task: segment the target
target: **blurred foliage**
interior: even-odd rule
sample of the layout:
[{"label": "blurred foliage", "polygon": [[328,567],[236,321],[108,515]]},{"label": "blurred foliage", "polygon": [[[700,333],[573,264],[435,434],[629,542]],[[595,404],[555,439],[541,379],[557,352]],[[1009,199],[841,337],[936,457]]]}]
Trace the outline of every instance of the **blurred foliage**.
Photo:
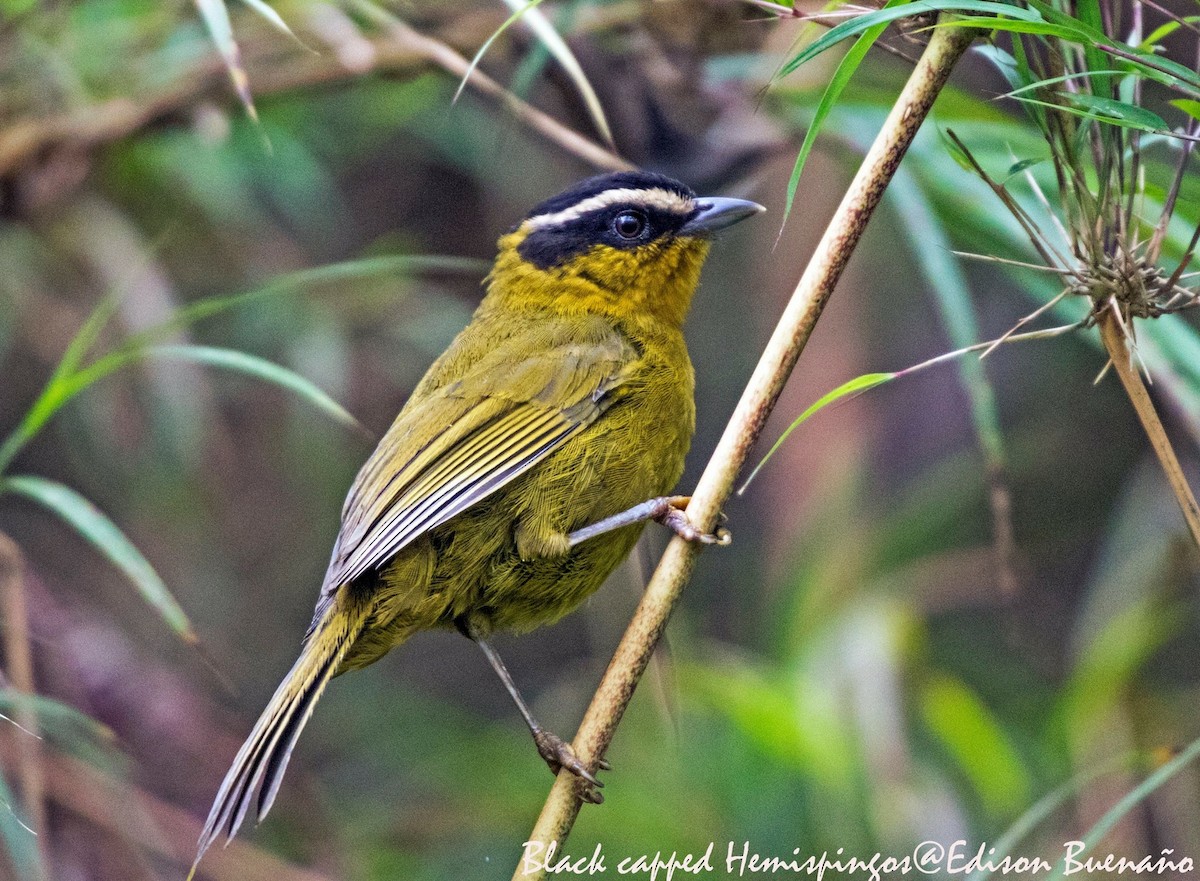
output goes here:
[{"label": "blurred foliage", "polygon": [[[825,219],[897,92],[912,57],[927,23],[858,18],[841,32],[867,42],[839,63],[799,47],[834,31],[797,19],[790,4],[697,0],[543,2],[537,7],[579,66],[520,21],[503,30],[478,67],[558,122],[549,135],[511,102],[471,86],[452,104],[462,69],[514,10],[503,2],[392,4],[290,0],[272,5],[294,36],[281,32],[256,5],[205,3],[226,10],[258,120],[249,117],[197,5],[181,0],[0,1],[0,439],[22,436],[1,455],[0,531],[15,538],[22,560],[0,562],[5,682],[0,711],[15,723],[1,734],[0,828],[5,878],[179,878],[220,774],[295,652],[337,524],[340,501],[371,442],[329,415],[335,401],[376,437],[476,304],[495,238],[537,201],[594,168],[562,147],[561,132],[599,136],[578,81],[586,76],[622,156],[711,192],[754,196],[775,219],[737,230],[716,247],[689,325],[701,420],[685,487],[707,456]],[[1165,764],[1197,736],[1197,554],[1116,382],[1091,383],[1104,361],[1092,332],[1000,348],[975,367],[933,369],[881,387],[803,424],[729,510],[735,545],[704,556],[661,658],[645,680],[613,745],[605,805],[584,810],[567,850],[624,856],[746,842],[759,854],[906,854],[921,840],[987,842],[1052,859],[1065,841],[1101,830],[1100,852],[1200,855],[1200,786],[1193,766]],[[437,633],[332,686],[305,736],[271,821],[201,868],[211,878],[508,878],[550,782],[512,706],[472,645]],[[1001,72],[1011,36],[974,48],[913,148],[765,434],[760,456],[806,406],[855,375],[902,368],[1004,332],[1059,291],[1057,277],[1007,264],[959,259],[949,249],[1029,262],[1028,241],[983,180],[956,163],[947,129],[1032,212],[1056,183],[1045,140]],[[575,616],[501,647],[541,718],[562,735],[572,731],[635,602],[643,574],[633,563]],[[1140,350],[1190,475],[1200,434],[1200,347],[1194,320],[1184,312],[1139,328]],[[1191,5],[1139,3],[1138,64],[1175,59],[1194,75],[1195,27],[1166,17]],[[1186,143],[1143,132],[1144,214],[1157,218]],[[1189,160],[1162,259],[1181,261],[1200,214],[1200,180]],[[1144,108],[1174,127],[1190,112],[1161,77],[1147,80]],[[202,650],[181,642],[147,598],[176,602]],[[1013,18],[1069,26],[1056,16],[1094,5],[1025,4]],[[1011,499],[1012,549],[997,554],[996,487]],[[13,659],[28,642],[36,697],[21,697]],[[665,539],[652,529],[640,557],[643,570]],[[1082,304],[1066,299],[1058,323],[1078,320]],[[793,210],[776,246],[795,170]],[[114,558],[114,533],[137,555]]]}]

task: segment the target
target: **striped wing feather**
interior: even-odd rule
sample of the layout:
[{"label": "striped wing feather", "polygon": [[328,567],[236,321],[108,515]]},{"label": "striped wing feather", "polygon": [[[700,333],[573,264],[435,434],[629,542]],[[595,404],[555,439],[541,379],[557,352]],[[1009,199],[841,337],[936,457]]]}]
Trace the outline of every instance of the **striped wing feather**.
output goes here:
[{"label": "striped wing feather", "polygon": [[[463,378],[437,386],[437,372],[442,362],[463,354],[452,347],[433,368],[359,474],[345,505],[342,528],[325,582],[325,593],[380,567],[419,536],[454,517],[529,470],[599,418],[611,401],[610,392],[624,380],[637,353],[620,337],[607,327],[604,335],[563,340],[533,355],[516,356],[513,343],[501,343],[485,351]],[[472,340],[460,338],[454,347],[470,346]]]}]

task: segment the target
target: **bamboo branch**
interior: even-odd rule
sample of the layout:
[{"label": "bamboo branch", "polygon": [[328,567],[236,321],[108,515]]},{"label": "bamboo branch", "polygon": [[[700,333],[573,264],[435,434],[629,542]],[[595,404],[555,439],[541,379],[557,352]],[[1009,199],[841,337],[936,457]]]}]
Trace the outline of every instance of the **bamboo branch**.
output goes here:
[{"label": "bamboo branch", "polygon": [[[725,500],[730,496],[737,476],[762,429],[872,213],[952,69],[973,40],[967,29],[938,26],[839,206],[793,294],[695,490],[686,514],[696,526],[710,531]],[[584,717],[572,746],[577,756],[593,770],[603,756],[695,564],[699,546],[676,538],[670,542]],[[561,848],[580,809],[580,782],[569,772],[560,772],[529,840],[547,846],[554,841]],[[522,862],[513,879],[543,878],[545,867],[528,872]]]},{"label": "bamboo branch", "polygon": [[1132,359],[1124,333],[1112,309],[1104,309],[1097,318],[1101,338],[1115,370],[1149,439],[1170,486],[1179,504],[1189,530],[1196,544],[1200,548],[1200,510],[1152,400]]},{"label": "bamboo branch", "polygon": [[[0,129],[0,178],[15,174],[52,150],[89,151],[129,137],[159,121],[185,112],[204,101],[218,99],[228,93],[223,63],[215,53],[191,66],[164,88],[140,95],[115,98],[60,115],[19,120]],[[300,54],[281,63],[276,57],[247,58],[248,75],[255,94],[260,96],[364,78],[371,73],[417,75],[430,64],[460,79],[469,69],[469,61],[451,45],[416,31],[391,16],[385,22],[389,35],[370,42],[370,60],[362,66],[348,66],[335,57]],[[482,95],[498,101],[508,113],[539,136],[589,164],[604,170],[628,170],[632,164],[519,98],[481,71],[473,70],[467,84]]]}]

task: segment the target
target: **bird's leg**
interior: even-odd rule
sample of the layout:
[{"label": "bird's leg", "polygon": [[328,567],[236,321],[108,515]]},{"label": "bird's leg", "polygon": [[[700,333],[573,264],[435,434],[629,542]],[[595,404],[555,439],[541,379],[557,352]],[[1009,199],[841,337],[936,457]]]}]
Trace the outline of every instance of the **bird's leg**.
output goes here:
[{"label": "bird's leg", "polygon": [[[565,768],[588,784],[582,795],[583,800],[599,805],[604,797],[596,790],[604,784],[580,761],[569,744],[542,727],[532,714],[500,656],[492,646],[475,622],[467,620],[458,623],[460,631],[478,645],[513,699],[531,732],[539,753],[554,774]],[[602,770],[610,770],[610,765],[601,759],[597,766]]]},{"label": "bird's leg", "polygon": [[647,520],[654,520],[666,526],[685,540],[704,544],[729,545],[732,539],[730,532],[723,527],[718,527],[715,533],[706,533],[696,528],[688,518],[684,510],[690,501],[691,496],[665,496],[648,500],[622,512],[570,533],[568,539],[571,547],[589,539],[619,528]]}]

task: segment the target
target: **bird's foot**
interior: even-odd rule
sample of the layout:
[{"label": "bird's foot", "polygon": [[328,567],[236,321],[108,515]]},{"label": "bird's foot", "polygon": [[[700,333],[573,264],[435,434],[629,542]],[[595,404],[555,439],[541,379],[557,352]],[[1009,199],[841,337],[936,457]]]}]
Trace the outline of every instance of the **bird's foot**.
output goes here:
[{"label": "bird's foot", "polygon": [[[689,542],[697,542],[703,544],[726,546],[732,542],[732,536],[729,530],[722,526],[718,527],[714,533],[705,532],[694,526],[687,516],[685,509],[691,500],[691,496],[673,496],[660,499],[653,515],[653,519],[671,529],[675,534]],[[720,519],[725,520],[724,513]]]},{"label": "bird's foot", "polygon": [[[552,772],[556,775],[564,768],[580,779],[582,787],[581,796],[582,800],[593,804],[601,804],[604,796],[597,790],[604,785],[583,763],[575,754],[571,746],[553,733],[539,728],[533,735],[539,753],[546,762]],[[599,770],[609,770],[611,767],[607,761],[600,759],[597,764]]]}]

